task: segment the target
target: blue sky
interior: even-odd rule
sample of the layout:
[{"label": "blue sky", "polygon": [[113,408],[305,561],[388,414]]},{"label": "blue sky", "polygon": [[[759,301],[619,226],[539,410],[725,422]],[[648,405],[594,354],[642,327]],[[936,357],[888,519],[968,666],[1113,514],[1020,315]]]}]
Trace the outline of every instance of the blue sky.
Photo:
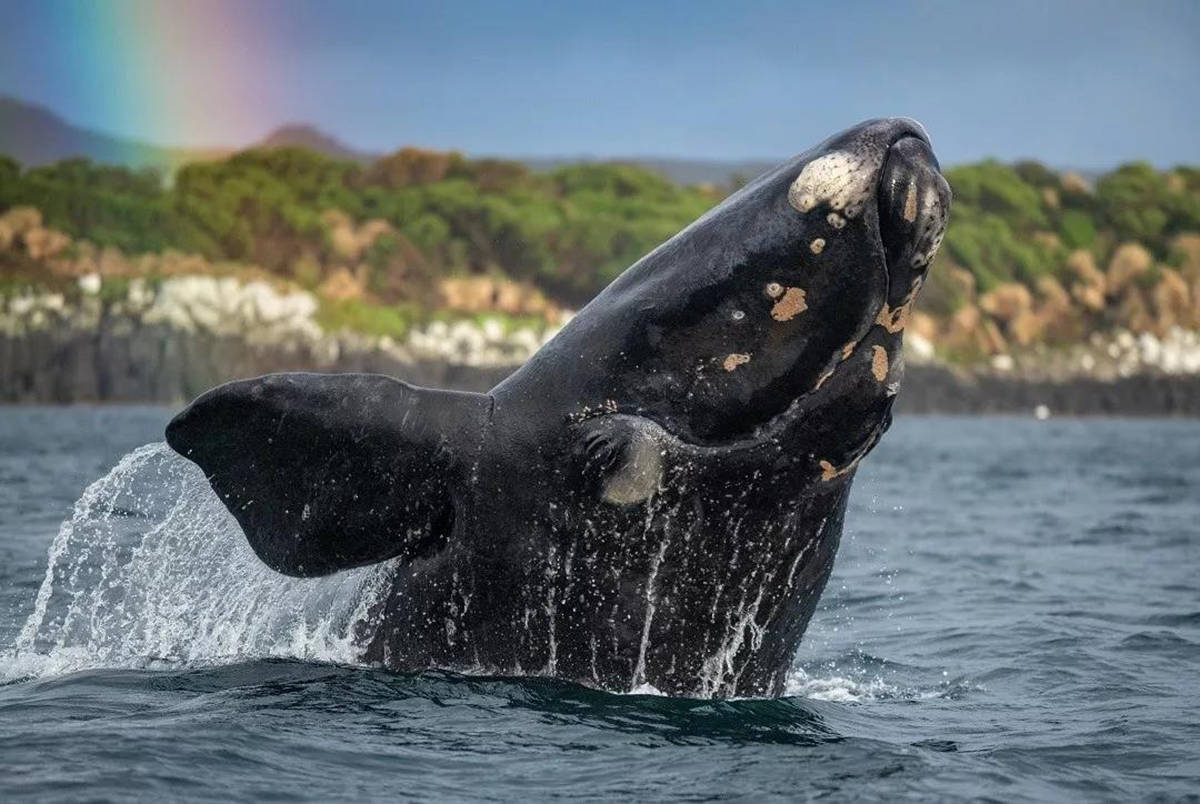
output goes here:
[{"label": "blue sky", "polygon": [[[154,7],[143,0],[107,0],[120,24],[80,24],[85,2],[0,0],[0,92],[45,104],[75,123],[157,142],[188,145],[249,143],[283,121],[308,121],[361,149],[384,150],[408,143],[503,155],[653,155],[724,159],[785,157],[862,118],[904,114],[924,121],[944,162],[1033,156],[1056,166],[1101,168],[1139,157],[1164,165],[1200,159],[1200,2],[917,2],[812,3],[802,2],[517,2],[493,3],[305,2],[294,0],[158,2],[153,26],[136,23]],[[143,74],[99,82],[107,67],[80,63],[78,49],[115,54],[113,70]],[[158,92],[138,115],[127,96]]]}]

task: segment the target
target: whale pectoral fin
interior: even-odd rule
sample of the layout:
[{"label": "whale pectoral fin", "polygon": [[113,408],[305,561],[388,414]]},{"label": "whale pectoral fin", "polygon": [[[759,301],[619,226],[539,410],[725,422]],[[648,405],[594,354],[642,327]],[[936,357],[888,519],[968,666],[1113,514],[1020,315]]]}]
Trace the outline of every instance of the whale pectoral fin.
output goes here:
[{"label": "whale pectoral fin", "polygon": [[659,425],[642,417],[620,414],[592,418],[581,425],[575,446],[575,453],[587,486],[605,501],[617,505],[626,505],[645,501],[657,491],[662,479],[668,441],[666,434]]},{"label": "whale pectoral fin", "polygon": [[361,374],[326,375],[297,373],[272,375],[230,383],[205,393],[169,423],[165,437],[172,448],[201,467],[215,492],[238,521],[255,553],[271,568],[292,576],[316,576],[401,556],[413,558],[435,549],[447,539],[454,520],[454,498],[474,462],[490,412],[490,396],[417,388],[385,376]]}]

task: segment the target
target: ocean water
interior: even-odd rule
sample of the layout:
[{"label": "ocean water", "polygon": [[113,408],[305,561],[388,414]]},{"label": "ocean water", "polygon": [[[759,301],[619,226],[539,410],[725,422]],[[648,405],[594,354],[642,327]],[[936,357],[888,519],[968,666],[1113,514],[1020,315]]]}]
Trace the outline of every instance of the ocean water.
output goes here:
[{"label": "ocean water", "polygon": [[157,443],[170,411],[159,408],[0,408],[0,797],[5,800],[528,799],[739,800],[801,799],[1196,800],[1200,790],[1200,422],[902,417],[859,472],[835,573],[793,666],[786,697],[775,700],[704,701],[602,693],[548,679],[472,678],[446,673],[399,675],[355,666],[349,626],[387,580],[387,567],[369,568],[314,581],[283,579],[258,564],[194,469]]}]

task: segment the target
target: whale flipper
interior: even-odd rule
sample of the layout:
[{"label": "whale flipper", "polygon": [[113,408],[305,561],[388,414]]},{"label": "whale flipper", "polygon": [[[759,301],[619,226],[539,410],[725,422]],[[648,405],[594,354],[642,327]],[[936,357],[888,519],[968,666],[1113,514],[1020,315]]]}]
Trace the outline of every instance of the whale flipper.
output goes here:
[{"label": "whale flipper", "polygon": [[455,500],[474,464],[492,406],[488,395],[418,388],[382,375],[287,373],[233,382],[204,393],[168,425],[166,436],[170,447],[201,466],[218,496],[237,519],[254,551],[271,568],[292,576],[316,576],[401,556],[413,558],[437,549],[448,537],[455,518]]}]

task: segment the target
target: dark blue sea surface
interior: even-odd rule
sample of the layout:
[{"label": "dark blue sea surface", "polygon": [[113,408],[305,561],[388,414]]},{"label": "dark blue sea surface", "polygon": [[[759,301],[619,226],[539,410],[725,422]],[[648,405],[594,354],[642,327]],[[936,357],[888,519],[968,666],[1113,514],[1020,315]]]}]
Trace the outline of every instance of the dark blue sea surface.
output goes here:
[{"label": "dark blue sea surface", "polygon": [[258,564],[192,466],[156,444],[170,412],[162,408],[0,408],[0,797],[5,800],[528,799],[741,800],[789,799],[1194,800],[1200,791],[1200,422],[991,418],[901,418],[860,470],[834,575],[795,662],[786,697],[775,700],[702,701],[604,693],[549,679],[478,678],[442,673],[399,675],[355,666],[350,624],[386,579],[373,567],[314,581],[281,578]]}]

